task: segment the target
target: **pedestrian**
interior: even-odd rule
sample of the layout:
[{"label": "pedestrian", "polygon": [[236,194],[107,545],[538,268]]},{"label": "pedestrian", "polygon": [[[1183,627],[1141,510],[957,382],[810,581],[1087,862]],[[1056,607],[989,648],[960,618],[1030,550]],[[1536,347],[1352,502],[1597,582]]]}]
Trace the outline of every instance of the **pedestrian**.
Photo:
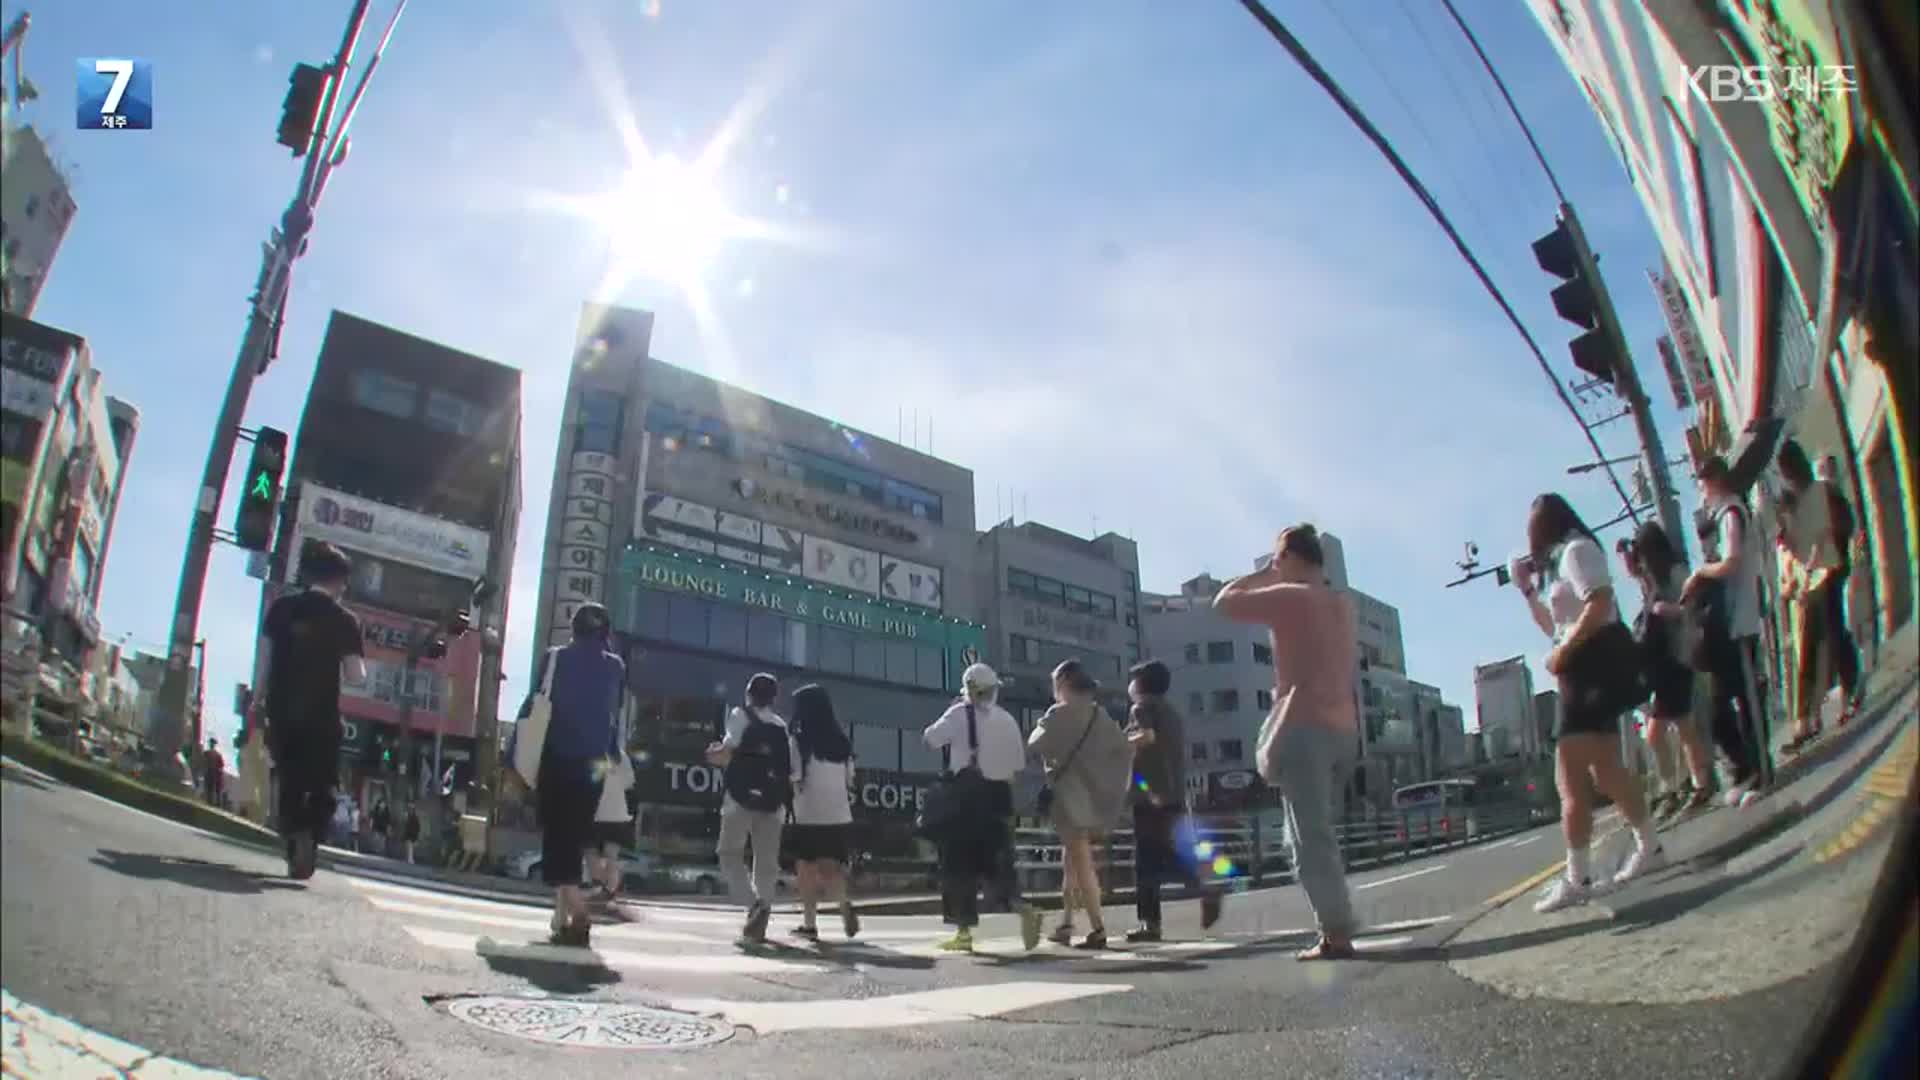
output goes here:
[{"label": "pedestrian", "polygon": [[390,852],[390,843],[392,824],[392,814],[387,798],[383,793],[376,798],[372,815],[372,826],[375,843],[375,853],[386,857]]},{"label": "pedestrian", "polygon": [[1759,682],[1761,619],[1755,533],[1747,507],[1735,488],[1727,462],[1717,455],[1701,463],[1697,476],[1707,520],[1702,529],[1703,547],[1714,555],[1687,578],[1682,600],[1693,610],[1701,631],[1701,650],[1695,665],[1712,675],[1713,695],[1712,734],[1731,771],[1726,803],[1737,808],[1751,804],[1764,784],[1761,749],[1765,744],[1765,704]]},{"label": "pedestrian", "polygon": [[[626,670],[623,660],[610,650],[610,618],[604,606],[586,602],[572,616],[570,644],[546,651],[534,675],[533,686],[548,686],[549,718],[535,779],[536,799],[542,835],[541,864],[543,881],[555,891],[551,944],[584,948],[590,945],[591,916],[580,884],[585,876],[584,857],[593,839],[595,814],[610,761],[626,749],[620,743],[617,719],[624,705]],[[409,862],[417,822],[409,809]],[[534,702],[531,693],[518,714],[523,720],[531,714]]]},{"label": "pedestrian", "polygon": [[1843,712],[1837,722],[1842,727],[1855,716],[1860,705],[1861,687],[1861,663],[1857,641],[1847,617],[1848,587],[1852,566],[1853,549],[1857,538],[1857,520],[1852,506],[1842,488],[1837,459],[1830,455],[1823,458],[1817,475],[1827,490],[1837,561],[1827,599],[1835,678],[1842,692]]},{"label": "pedestrian", "polygon": [[1151,660],[1135,666],[1129,673],[1129,697],[1132,702],[1125,734],[1132,751],[1133,782],[1131,792],[1134,832],[1137,926],[1125,935],[1130,944],[1162,941],[1162,890],[1165,880],[1179,880],[1201,894],[1202,930],[1211,929],[1221,915],[1222,901],[1220,890],[1203,886],[1196,860],[1191,823],[1186,813],[1186,743],[1182,716],[1167,698],[1171,688],[1171,671],[1163,661]]},{"label": "pedestrian", "polygon": [[1782,749],[1789,753],[1796,753],[1822,734],[1821,708],[1832,681],[1834,643],[1832,606],[1841,559],[1832,518],[1832,494],[1828,486],[1816,478],[1805,450],[1795,440],[1787,439],[1777,454],[1776,463],[1792,503],[1780,530],[1789,568],[1783,598],[1797,601],[1794,634],[1797,645],[1794,672],[1793,737]]},{"label": "pedestrian", "polygon": [[1637,845],[1613,880],[1617,886],[1664,867],[1666,859],[1640,786],[1620,762],[1622,711],[1607,703],[1606,683],[1636,676],[1622,665],[1639,663],[1637,652],[1629,644],[1624,654],[1608,654],[1606,637],[1622,624],[1604,553],[1594,536],[1562,496],[1544,493],[1534,501],[1527,525],[1528,552],[1511,570],[1537,626],[1554,644],[1543,665],[1558,682],[1559,712],[1555,744],[1556,782],[1562,800],[1562,828],[1567,854],[1565,872],[1547,887],[1534,909],[1543,914],[1586,902],[1593,894],[1589,852],[1595,791],[1613,801],[1633,831]]},{"label": "pedestrian", "polygon": [[1355,766],[1359,731],[1355,674],[1358,669],[1356,613],[1351,595],[1328,584],[1321,536],[1312,524],[1299,524],[1279,533],[1272,559],[1265,568],[1227,584],[1215,598],[1214,607],[1229,619],[1266,626],[1271,636],[1275,683],[1274,705],[1261,730],[1254,757],[1262,779],[1282,792],[1294,868],[1316,916],[1318,941],[1295,956],[1302,962],[1353,958],[1353,938],[1358,929],[1334,825],[1335,806]]},{"label": "pedestrian", "polygon": [[[758,673],[746,683],[744,705],[731,710],[725,720],[723,738],[708,747],[707,762],[723,769],[723,795],[717,853],[730,893],[747,908],[740,943],[747,946],[764,944],[778,883],[783,822],[792,809],[794,785],[798,778],[798,755],[787,722],[772,709],[780,687],[772,674]],[[749,871],[748,850],[753,860]]]},{"label": "pedestrian", "polygon": [[224,758],[218,748],[217,738],[209,738],[204,756],[204,777],[205,795],[208,803],[217,807],[221,805],[224,793],[225,767]]},{"label": "pedestrian", "polygon": [[635,840],[634,816],[628,799],[636,780],[629,753],[630,736],[625,723],[626,711],[622,709],[616,724],[615,744],[617,751],[611,760],[602,781],[593,823],[593,879],[600,885],[595,900],[608,905],[617,900],[622,884],[620,853]]},{"label": "pedestrian", "polygon": [[1016,719],[996,702],[1000,683],[992,667],[974,662],[962,674],[962,696],[922,733],[925,744],[945,752],[951,773],[977,767],[982,781],[978,802],[966,807],[963,816],[950,824],[939,839],[943,920],[957,931],[939,947],[946,952],[970,952],[979,918],[978,894],[984,880],[990,906],[1015,911],[1020,917],[1023,946],[1030,951],[1039,944],[1042,917],[1039,909],[1022,897],[1015,865],[1012,824],[1013,782],[1027,764],[1027,747]]},{"label": "pedestrian", "polygon": [[798,937],[818,941],[817,910],[822,900],[837,903],[844,935],[850,940],[859,934],[860,921],[848,895],[847,869],[851,854],[852,812],[851,808],[852,750],[849,738],[837,720],[828,690],[814,683],[793,692],[793,738],[800,768],[793,805],[793,823],[785,828],[784,844],[795,865],[796,881],[802,907],[802,923],[792,931]]},{"label": "pedestrian", "polygon": [[[1642,592],[1637,636],[1653,693],[1646,714],[1646,734],[1661,769],[1663,793],[1656,816],[1703,808],[1711,802],[1714,792],[1711,752],[1693,720],[1695,673],[1689,663],[1699,632],[1681,598],[1687,576],[1674,545],[1661,525],[1650,521],[1641,525],[1627,549],[1627,570]],[[1689,784],[1680,787],[1674,755],[1676,744],[1684,764]]]},{"label": "pedestrian", "polygon": [[1051,674],[1055,703],[1035,725],[1028,746],[1046,765],[1049,796],[1046,810],[1064,847],[1063,916],[1051,939],[1060,945],[1072,945],[1074,906],[1082,907],[1090,924],[1087,937],[1073,947],[1099,951],[1108,945],[1102,908],[1102,890],[1093,850],[1118,822],[1125,808],[1131,772],[1132,751],[1120,727],[1095,699],[1099,684],[1076,658],[1060,663]]},{"label": "pedestrian", "polygon": [[340,693],[342,681],[358,686],[366,680],[360,624],[341,602],[353,568],[345,554],[330,544],[313,544],[304,550],[298,573],[305,588],[274,601],[263,622],[263,648],[267,655],[267,691],[256,705],[255,724],[263,726],[279,789],[280,825],[285,840],[288,875],[297,880],[310,878],[317,867],[317,848],[332,818],[341,738]]},{"label": "pedestrian", "polygon": [[410,864],[415,863],[415,847],[420,838],[422,825],[415,806],[409,802],[403,829],[404,860]]}]

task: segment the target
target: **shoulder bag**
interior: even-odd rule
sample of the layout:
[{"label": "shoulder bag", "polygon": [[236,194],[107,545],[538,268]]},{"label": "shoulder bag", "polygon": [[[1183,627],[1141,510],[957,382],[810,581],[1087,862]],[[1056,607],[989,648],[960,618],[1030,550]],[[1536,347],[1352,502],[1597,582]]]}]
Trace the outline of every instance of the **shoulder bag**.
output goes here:
[{"label": "shoulder bag", "polygon": [[512,768],[530,790],[536,786],[539,767],[550,724],[552,711],[551,692],[558,661],[557,657],[558,649],[550,649],[546,656],[545,670],[540,684],[531,698],[527,716],[517,721],[513,736],[514,745],[510,757]]},{"label": "shoulder bag", "polygon": [[916,817],[915,828],[920,835],[937,841],[949,835],[959,826],[977,817],[984,806],[987,782],[978,765],[977,719],[974,704],[967,705],[967,728],[969,759],[965,766],[944,772],[929,789]]},{"label": "shoulder bag", "polygon": [[1096,707],[1090,714],[1085,728],[1073,748],[1057,768],[1047,770],[1047,781],[1039,791],[1037,799],[1037,811],[1042,816],[1049,816],[1054,800],[1053,782],[1068,771],[1080,750],[1084,745],[1094,726],[1101,718]]}]

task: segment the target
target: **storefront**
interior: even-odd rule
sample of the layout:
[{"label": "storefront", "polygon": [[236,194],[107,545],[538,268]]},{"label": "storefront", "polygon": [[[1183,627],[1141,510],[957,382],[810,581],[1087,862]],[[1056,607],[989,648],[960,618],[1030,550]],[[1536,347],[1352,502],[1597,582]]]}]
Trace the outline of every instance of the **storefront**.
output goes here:
[{"label": "storefront", "polygon": [[856,762],[854,808],[862,849],[885,857],[915,854],[911,820],[943,760],[920,741],[920,732],[952,702],[962,670],[984,650],[985,630],[980,625],[727,563],[638,544],[624,552],[617,581],[614,616],[636,701],[634,747],[640,757],[639,797],[642,840],[670,855],[709,856],[718,832],[719,773],[703,762],[704,749],[721,734],[727,710],[739,702],[747,678],[762,670],[778,676],[783,691],[775,710],[788,715],[791,691],[811,682],[826,688],[853,743]]}]

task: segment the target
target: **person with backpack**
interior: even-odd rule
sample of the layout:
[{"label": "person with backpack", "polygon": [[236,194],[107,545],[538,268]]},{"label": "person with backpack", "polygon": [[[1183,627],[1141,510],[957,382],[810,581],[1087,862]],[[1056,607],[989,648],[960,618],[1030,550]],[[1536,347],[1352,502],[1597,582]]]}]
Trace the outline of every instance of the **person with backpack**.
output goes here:
[{"label": "person with backpack", "polygon": [[[1665,530],[1655,522],[1643,522],[1623,553],[1629,575],[1640,585],[1641,605],[1635,627],[1651,689],[1651,701],[1645,712],[1647,741],[1655,756],[1663,790],[1653,809],[1657,819],[1704,808],[1713,800],[1712,755],[1693,720],[1695,673],[1689,663],[1699,632],[1679,598],[1687,576],[1679,554]],[[1689,782],[1680,786],[1673,756],[1676,742]]]},{"label": "person with backpack", "polygon": [[925,745],[945,753],[950,774],[974,771],[975,799],[939,834],[943,921],[956,928],[956,934],[938,947],[945,952],[971,953],[974,929],[979,923],[978,895],[984,879],[992,906],[1003,906],[1019,914],[1023,946],[1030,951],[1039,945],[1042,919],[1040,910],[1022,897],[1015,864],[1011,823],[1014,809],[1012,783],[1027,764],[1027,745],[1015,718],[996,702],[1000,681],[988,665],[974,662],[962,674],[963,695],[922,733]]},{"label": "person with backpack", "polygon": [[1831,588],[1826,599],[1832,644],[1834,675],[1842,691],[1843,712],[1837,723],[1843,726],[1853,718],[1860,704],[1860,659],[1858,645],[1846,614],[1853,548],[1856,539],[1857,521],[1852,505],[1842,490],[1837,459],[1830,455],[1823,458],[1817,475],[1827,492],[1838,564],[1832,573]]},{"label": "person with backpack", "polygon": [[850,940],[858,935],[861,924],[848,896],[847,868],[853,824],[851,797],[853,758],[850,740],[836,718],[828,690],[812,683],[793,693],[793,734],[800,764],[793,823],[785,829],[786,852],[793,858],[802,908],[802,923],[792,931],[795,936],[818,942],[817,911],[821,899],[837,901],[844,934]]},{"label": "person with backpack", "polygon": [[[764,944],[777,888],[783,826],[792,811],[794,788],[799,779],[799,755],[786,721],[771,709],[780,689],[776,677],[763,671],[747,681],[744,707],[734,707],[726,718],[723,738],[708,747],[707,761],[723,770],[723,798],[717,854],[731,894],[745,905],[747,913],[740,939],[742,945]],[[746,858],[749,845],[752,851],[751,873]]]},{"label": "person with backpack", "polygon": [[[544,653],[532,685],[545,689],[550,712],[535,774],[536,801],[542,834],[541,865],[543,881],[556,892],[551,945],[585,948],[590,945],[591,915],[581,888],[585,855],[593,838],[594,817],[610,761],[623,752],[617,720],[625,703],[626,669],[622,658],[610,650],[610,616],[604,606],[587,602],[573,613],[571,643]],[[537,688],[520,709],[521,720],[531,716]],[[409,813],[409,832],[417,822]]]}]

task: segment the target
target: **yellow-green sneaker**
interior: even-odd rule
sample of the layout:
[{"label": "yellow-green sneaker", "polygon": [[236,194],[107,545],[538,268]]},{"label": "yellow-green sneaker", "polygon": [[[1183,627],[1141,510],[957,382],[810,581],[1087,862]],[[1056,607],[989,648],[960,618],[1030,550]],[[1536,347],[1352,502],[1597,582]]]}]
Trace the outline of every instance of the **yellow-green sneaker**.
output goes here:
[{"label": "yellow-green sneaker", "polygon": [[938,947],[940,951],[954,953],[971,953],[973,946],[970,930],[962,929],[951,938],[940,943]]}]

